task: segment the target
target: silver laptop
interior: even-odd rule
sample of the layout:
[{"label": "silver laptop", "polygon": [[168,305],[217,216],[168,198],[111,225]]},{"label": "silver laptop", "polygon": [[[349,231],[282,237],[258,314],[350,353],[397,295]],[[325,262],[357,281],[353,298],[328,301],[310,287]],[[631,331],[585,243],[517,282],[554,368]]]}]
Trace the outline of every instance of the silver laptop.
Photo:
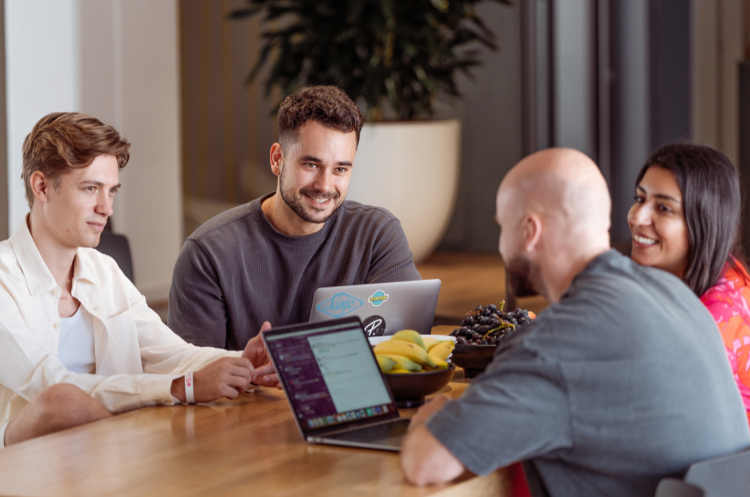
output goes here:
[{"label": "silver laptop", "polygon": [[262,337],[292,411],[295,421],[302,436],[307,442],[394,451],[399,451],[409,422],[407,418],[400,418],[394,399],[380,370],[359,318],[352,318],[278,327],[263,333]]},{"label": "silver laptop", "polygon": [[353,316],[360,317],[368,336],[392,335],[401,330],[408,329],[416,330],[421,334],[430,334],[434,318],[441,283],[439,279],[320,288],[315,291],[310,318],[310,323]]}]

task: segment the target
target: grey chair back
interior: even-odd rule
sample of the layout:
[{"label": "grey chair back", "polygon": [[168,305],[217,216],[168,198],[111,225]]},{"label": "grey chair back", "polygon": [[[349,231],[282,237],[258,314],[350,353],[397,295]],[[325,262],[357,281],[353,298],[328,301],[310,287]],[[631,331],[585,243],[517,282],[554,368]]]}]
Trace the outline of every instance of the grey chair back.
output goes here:
[{"label": "grey chair back", "polygon": [[746,497],[750,495],[750,449],[741,452],[696,463],[690,466],[683,481],[697,486],[703,489],[706,497]]},{"label": "grey chair back", "polygon": [[664,478],[659,483],[656,490],[655,497],[703,497],[706,495],[702,489],[678,479],[672,478]]}]

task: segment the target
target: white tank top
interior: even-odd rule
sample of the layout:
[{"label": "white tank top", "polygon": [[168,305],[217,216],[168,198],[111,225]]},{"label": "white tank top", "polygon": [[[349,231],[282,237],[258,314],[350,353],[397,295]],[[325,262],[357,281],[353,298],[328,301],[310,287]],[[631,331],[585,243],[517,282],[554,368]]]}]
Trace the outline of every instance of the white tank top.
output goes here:
[{"label": "white tank top", "polygon": [[72,372],[82,374],[94,374],[96,369],[95,362],[93,322],[93,316],[84,309],[82,304],[73,316],[68,318],[60,318],[60,322],[58,356],[66,369]]}]

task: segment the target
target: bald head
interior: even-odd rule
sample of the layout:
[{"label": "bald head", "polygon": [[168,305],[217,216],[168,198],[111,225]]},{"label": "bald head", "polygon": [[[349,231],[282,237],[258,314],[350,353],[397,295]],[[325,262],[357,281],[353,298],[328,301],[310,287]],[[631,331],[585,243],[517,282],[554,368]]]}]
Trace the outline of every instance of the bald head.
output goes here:
[{"label": "bald head", "polygon": [[516,219],[528,213],[535,213],[551,226],[558,226],[567,231],[579,232],[583,230],[608,231],[610,226],[611,201],[606,183],[596,164],[584,154],[573,149],[559,148],[551,148],[529,155],[520,162],[506,175],[499,189],[497,203],[498,211],[511,209]]},{"label": "bald head", "polygon": [[509,285],[518,297],[540,293],[552,302],[556,302],[578,272],[595,257],[609,249],[609,235],[611,202],[606,183],[596,165],[585,155],[572,149],[554,148],[538,152],[525,158],[506,175],[499,189],[497,199],[497,220],[501,227],[500,252],[505,262]]}]

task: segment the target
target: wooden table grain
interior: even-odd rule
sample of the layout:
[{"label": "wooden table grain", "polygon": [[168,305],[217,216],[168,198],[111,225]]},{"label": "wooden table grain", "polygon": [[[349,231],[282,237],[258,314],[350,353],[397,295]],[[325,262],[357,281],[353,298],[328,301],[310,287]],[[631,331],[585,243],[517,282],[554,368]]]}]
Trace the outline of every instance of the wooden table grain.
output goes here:
[{"label": "wooden table grain", "polygon": [[[379,496],[510,496],[509,473],[503,468],[485,478],[467,474],[448,485],[420,488],[407,484],[400,469],[398,453],[308,444],[300,436],[282,391],[261,388],[234,399],[204,405],[144,408],[84,426],[32,440],[0,450],[0,495],[29,496],[227,496],[231,495],[280,496],[348,495]],[[461,394],[468,383],[458,369],[454,380],[440,392],[455,398]],[[411,416],[415,410],[401,410],[402,416]],[[447,333],[451,328],[437,328],[436,333]]]}]

